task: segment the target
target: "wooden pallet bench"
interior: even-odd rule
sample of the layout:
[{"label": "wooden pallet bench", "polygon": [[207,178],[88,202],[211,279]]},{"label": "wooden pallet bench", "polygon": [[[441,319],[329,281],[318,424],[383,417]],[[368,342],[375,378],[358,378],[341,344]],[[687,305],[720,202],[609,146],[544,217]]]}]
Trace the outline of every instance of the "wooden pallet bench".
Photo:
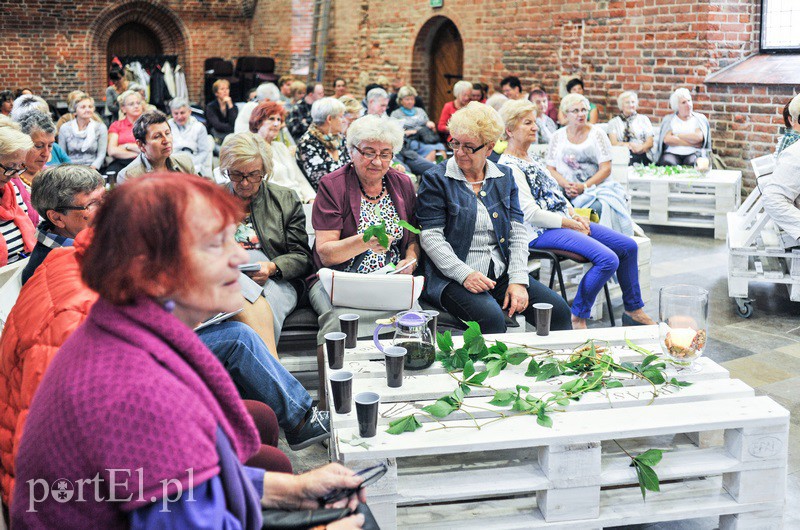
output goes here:
[{"label": "wooden pallet bench", "polygon": [[[763,207],[760,190],[757,185],[737,210],[727,214],[728,282],[729,296],[736,300],[738,313],[745,318],[752,314],[752,305],[748,297],[750,283],[761,282],[786,285],[789,291],[790,301],[800,301],[800,251],[786,249],[795,245],[795,241],[773,223]],[[774,166],[774,157],[770,154],[751,161],[757,178],[770,174]]]},{"label": "wooden pallet bench", "polygon": [[[718,517],[721,529],[780,528],[782,517],[786,478],[789,412],[767,397],[755,397],[753,390],[710,359],[700,358],[701,369],[698,373],[677,372],[675,377],[694,383],[683,389],[672,388],[653,399],[651,387],[634,380],[624,381],[624,387],[587,395],[564,411],[552,414],[553,428],[540,427],[532,416],[510,417],[475,430],[472,418],[460,410],[438,423],[417,415],[424,428],[396,436],[384,432],[389,421],[415,411],[454,389],[454,380],[436,363],[429,370],[408,373],[401,388],[391,390],[386,384],[382,357],[371,343],[362,342],[346,355],[344,369],[354,371],[353,392],[374,391],[381,395],[378,435],[359,446],[356,414],[331,414],[334,439],[331,448],[333,458],[356,470],[384,460],[391,471],[367,490],[369,503],[382,528],[504,528],[529,528],[598,529],[611,526]],[[657,326],[633,328],[610,328],[552,333],[548,338],[531,334],[498,337],[505,341],[568,350],[590,338],[609,341],[617,360],[639,361],[642,356],[623,347],[626,336],[641,346],[657,351]],[[649,492],[644,502],[629,457],[616,445],[615,440],[634,455],[651,448],[665,449],[663,461],[655,468],[661,480],[661,492]],[[510,367],[488,381],[495,389],[514,389],[518,383],[544,393],[572,378],[564,377],[538,382],[524,376],[524,366]],[[471,414],[479,421],[494,418],[490,391],[476,388],[466,400]]]},{"label": "wooden pallet bench", "polygon": [[645,225],[691,227],[713,229],[715,239],[725,239],[727,229],[726,214],[734,210],[740,205],[741,171],[721,170],[712,170],[702,177],[689,177],[678,175],[666,177],[646,174],[640,175],[634,167],[628,169],[627,188],[631,198],[632,217],[635,222]]}]

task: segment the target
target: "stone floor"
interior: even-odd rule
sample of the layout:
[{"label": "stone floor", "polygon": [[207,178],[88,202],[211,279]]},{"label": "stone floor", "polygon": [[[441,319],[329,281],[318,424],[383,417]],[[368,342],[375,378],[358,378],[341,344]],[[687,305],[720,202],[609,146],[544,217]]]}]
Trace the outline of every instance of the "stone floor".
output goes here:
[{"label": "stone floor", "polygon": [[[790,302],[785,287],[766,284],[751,285],[750,297],[755,300],[753,317],[745,320],[736,315],[736,305],[727,293],[727,257],[725,241],[711,239],[711,232],[703,230],[647,228],[646,232],[652,241],[651,275],[653,293],[645,309],[655,319],[658,314],[658,289],[663,286],[684,283],[702,286],[710,291],[709,345],[705,354],[727,368],[733,378],[739,379],[756,389],[756,393],[770,396],[791,411],[789,466],[784,528],[800,528],[800,391],[800,310],[800,303]],[[320,445],[295,453],[282,444],[298,473],[328,462],[328,452]],[[715,529],[718,521],[705,519],[688,522],[627,527],[647,529]],[[592,327],[608,325],[607,321],[592,323]],[[622,312],[621,304],[614,309],[617,316]]]}]

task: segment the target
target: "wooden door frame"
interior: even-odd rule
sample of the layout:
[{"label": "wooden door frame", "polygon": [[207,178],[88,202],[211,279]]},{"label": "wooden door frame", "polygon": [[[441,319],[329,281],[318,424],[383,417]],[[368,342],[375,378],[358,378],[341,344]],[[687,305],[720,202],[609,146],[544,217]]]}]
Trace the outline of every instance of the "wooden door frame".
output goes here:
[{"label": "wooden door frame", "polygon": [[[420,24],[413,46],[412,57],[411,82],[426,104],[426,109],[430,110],[431,100],[431,94],[429,88],[429,80],[431,64],[431,49],[435,38],[441,28],[446,24],[452,24],[460,36],[462,44],[462,51],[466,54],[464,48],[465,38],[456,14],[445,11],[427,19]],[[462,54],[462,72],[464,71],[463,58]],[[439,116],[430,116],[435,121]]]}]

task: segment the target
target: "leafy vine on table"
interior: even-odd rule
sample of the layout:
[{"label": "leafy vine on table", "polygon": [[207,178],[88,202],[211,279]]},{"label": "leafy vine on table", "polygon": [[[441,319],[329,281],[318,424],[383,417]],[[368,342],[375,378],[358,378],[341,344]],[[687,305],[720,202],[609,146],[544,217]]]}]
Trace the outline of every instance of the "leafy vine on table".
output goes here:
[{"label": "leafy vine on table", "polygon": [[[422,428],[417,413],[441,424],[437,429],[450,427],[440,421],[456,411],[461,411],[471,418],[474,428],[481,429],[487,425],[513,416],[526,415],[535,416],[538,424],[548,428],[553,426],[552,414],[560,411],[587,393],[604,391],[624,386],[619,377],[644,380],[652,386],[653,400],[664,387],[680,388],[692,384],[665,376],[666,365],[658,356],[626,339],[627,348],[644,356],[640,363],[623,362],[618,364],[609,353],[608,346],[591,339],[575,348],[568,357],[551,349],[522,345],[511,347],[499,340],[488,345],[476,322],[468,322],[463,337],[464,345],[455,349],[450,331],[437,334],[437,359],[455,381],[455,390],[415,413],[394,420],[389,424],[388,433],[397,435]],[[519,384],[513,389],[497,389],[486,383],[488,379],[495,377],[510,365],[516,366],[527,362],[525,376],[538,382],[561,376],[577,376],[545,394],[532,392],[529,386]],[[662,459],[662,450],[650,449],[638,455],[629,454],[620,444],[621,449],[630,457],[644,498],[647,491],[659,491],[659,479],[653,468]],[[483,388],[495,392],[488,404],[498,407],[490,410],[464,401],[473,388]],[[466,408],[474,408],[496,413],[497,417],[481,421],[473,416]],[[483,362],[485,369],[478,371],[476,362]]]}]

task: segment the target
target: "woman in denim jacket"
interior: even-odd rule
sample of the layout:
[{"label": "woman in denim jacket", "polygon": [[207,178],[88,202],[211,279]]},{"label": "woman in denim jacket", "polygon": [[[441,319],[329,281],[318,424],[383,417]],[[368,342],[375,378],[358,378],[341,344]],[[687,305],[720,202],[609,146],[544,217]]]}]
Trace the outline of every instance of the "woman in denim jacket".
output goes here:
[{"label": "woman in denim jacket", "polygon": [[506,316],[522,313],[529,322],[534,323],[533,303],[546,302],[553,305],[551,327],[556,330],[571,329],[569,306],[560,296],[529,276],[527,271],[528,239],[518,199],[518,190],[510,169],[496,165],[486,159],[503,130],[502,120],[494,109],[478,102],[471,102],[449,120],[453,157],[430,170],[424,176],[418,192],[417,217],[422,229],[421,244],[426,254],[425,271],[426,280],[425,295],[427,299],[463,321],[477,321],[484,333],[502,333],[506,331]]}]

